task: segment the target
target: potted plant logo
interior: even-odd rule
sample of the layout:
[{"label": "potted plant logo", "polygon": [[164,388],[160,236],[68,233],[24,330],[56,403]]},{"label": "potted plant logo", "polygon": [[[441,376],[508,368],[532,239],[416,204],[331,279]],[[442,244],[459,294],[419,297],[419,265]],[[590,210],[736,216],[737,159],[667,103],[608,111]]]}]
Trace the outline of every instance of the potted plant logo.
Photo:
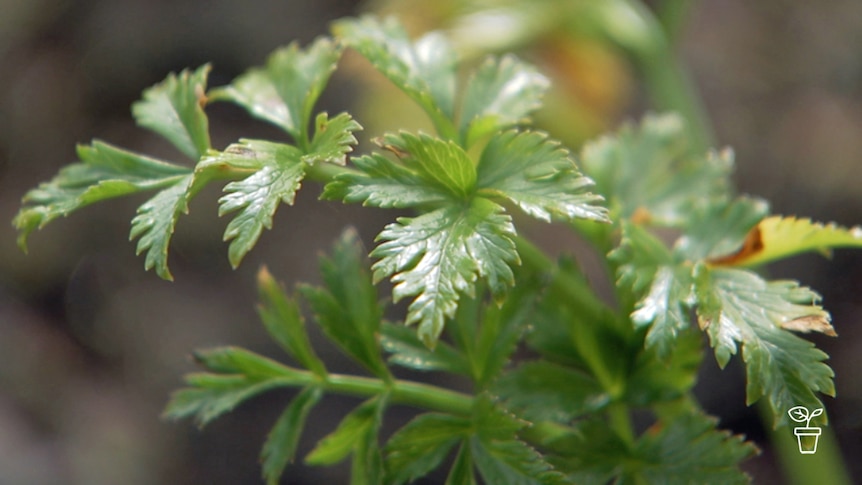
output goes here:
[{"label": "potted plant logo", "polygon": [[812,454],[816,453],[818,441],[821,431],[821,427],[810,427],[810,421],[823,413],[823,408],[819,408],[809,413],[808,409],[803,406],[797,406],[788,410],[788,414],[793,421],[800,423],[805,422],[805,427],[798,427],[794,428],[794,433],[797,437],[800,454]]}]

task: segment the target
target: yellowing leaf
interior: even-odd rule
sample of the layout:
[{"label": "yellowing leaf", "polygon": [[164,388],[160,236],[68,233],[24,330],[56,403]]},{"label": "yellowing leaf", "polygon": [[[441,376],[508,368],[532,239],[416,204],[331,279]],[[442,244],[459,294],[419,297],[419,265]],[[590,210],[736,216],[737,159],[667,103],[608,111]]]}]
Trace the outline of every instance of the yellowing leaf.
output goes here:
[{"label": "yellowing leaf", "polygon": [[794,217],[773,216],[764,219],[749,232],[741,248],[737,252],[710,261],[713,265],[732,266],[755,266],[787,257],[806,251],[817,251],[828,254],[834,247],[862,247],[862,227],[845,228],[834,223],[824,224],[814,222],[807,218],[801,220]]}]

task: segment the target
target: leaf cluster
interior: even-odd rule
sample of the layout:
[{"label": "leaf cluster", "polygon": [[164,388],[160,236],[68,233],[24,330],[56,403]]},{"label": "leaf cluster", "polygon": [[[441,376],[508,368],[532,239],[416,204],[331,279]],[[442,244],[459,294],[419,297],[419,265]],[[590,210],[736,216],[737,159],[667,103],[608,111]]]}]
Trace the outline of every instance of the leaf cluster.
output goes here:
[{"label": "leaf cluster", "polygon": [[[731,150],[692,154],[682,119],[674,115],[654,115],[586,145],[577,157],[546,133],[528,127],[549,83],[535,68],[511,55],[486,57],[462,77],[457,55],[444,36],[433,32],[413,41],[395,20],[369,17],[336,21],[333,38],[321,37],[305,48],[291,43],[226,86],[208,89],[209,66],[180,73],[145,91],[131,111],[139,124],[166,138],[190,163],[157,160],[97,140],[78,149],[79,160],[27,194],[15,222],[23,248],[29,233],[94,202],[155,190],[133,218],[130,236],[145,255],[145,267],[170,280],[168,249],[176,223],[200,189],[221,182],[218,214],[231,216],[224,233],[230,262],[236,267],[255,244],[281,204],[291,204],[306,177],[325,183],[321,198],[414,212],[385,226],[377,236],[369,268],[355,234],[349,230],[320,263],[322,286],[301,285],[289,296],[265,269],[259,273],[260,318],[271,337],[299,367],[292,367],[244,349],[223,347],[194,354],[206,371],[186,376],[187,387],[174,393],[165,413],[170,418],[192,417],[202,426],[270,388],[299,389],[274,425],[261,451],[264,479],[275,484],[294,457],[306,421],[327,392],[366,398],[305,456],[306,465],[328,466],[351,457],[351,483],[409,483],[450,462],[447,483],[665,483],[746,482],[737,464],[757,451],[752,445],[717,429],[715,421],[701,412],[690,394],[702,356],[704,332],[721,367],[739,352],[746,366],[748,404],[765,397],[778,425],[786,423],[789,408],[823,409],[818,394],[834,395],[833,373],[823,353],[797,333],[836,334],[814,291],[794,281],[768,279],[754,270],[760,265],[805,251],[862,246],[862,231],[769,214],[765,201],[733,193]],[[374,139],[375,150],[349,159],[360,125],[346,112],[333,117],[314,108],[346,47],[354,49],[429,115],[435,133],[387,132]],[[564,222],[592,243],[615,280],[616,305],[605,304],[571,257],[553,261],[518,233],[511,214],[515,209],[542,222]],[[219,151],[211,146],[205,106],[220,101],[232,102],[285,132],[287,141],[241,139]],[[303,314],[310,313],[321,333],[368,373],[364,376],[332,374],[312,347]],[[450,374],[473,387],[472,396],[398,377],[395,367]],[[384,442],[379,433],[389,405],[416,406],[423,411]],[[392,300],[411,299],[402,322],[389,322],[376,285],[386,278],[393,283]],[[640,436],[632,429],[630,413],[646,409],[655,423]]]}]

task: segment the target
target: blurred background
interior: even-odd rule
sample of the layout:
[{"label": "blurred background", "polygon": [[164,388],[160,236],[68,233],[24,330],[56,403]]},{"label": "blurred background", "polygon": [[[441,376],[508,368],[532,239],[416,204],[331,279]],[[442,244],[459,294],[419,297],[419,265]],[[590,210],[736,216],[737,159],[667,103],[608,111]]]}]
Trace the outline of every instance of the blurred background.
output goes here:
[{"label": "blurred background", "polygon": [[[290,288],[297,281],[317,282],[315,258],[351,223],[367,245],[394,214],[316,201],[320,188],[309,181],[293,207],[281,207],[273,225],[237,271],[231,271],[221,237],[226,222],[216,216],[217,189],[206,190],[191,204],[191,214],[179,220],[170,255],[173,284],[145,271],[127,238],[129,221],[146,196],[94,206],[31,235],[29,257],[17,249],[11,221],[25,192],[75,159],[74,144],[96,138],[169,160],[182,160],[165,141],[134,126],[129,108],[143,90],[170,72],[213,62],[210,86],[224,85],[249,66],[261,64],[271,50],[296,39],[304,44],[327,31],[330,20],[370,10],[399,14],[414,33],[446,27],[466,58],[481,50],[514,49],[554,78],[555,88],[539,120],[572,147],[643,112],[675,105],[675,93],[655,91],[655,75],[641,63],[644,26],[623,15],[579,15],[593,0],[422,2],[399,0],[359,3],[349,0],[76,0],[0,0],[0,484],[261,484],[257,455],[267,432],[292,393],[275,392],[253,400],[200,431],[189,422],[171,423],[158,418],[169,394],[193,366],[188,357],[191,349],[231,343],[279,357],[256,318],[254,276],[263,263]],[[738,189],[771,200],[773,211],[850,225],[862,222],[862,4],[856,0],[703,0],[646,2],[660,20],[699,95],[717,145],[736,149]],[[838,250],[830,261],[816,255],[800,256],[771,268],[772,276],[793,278],[820,291],[840,338],[809,337],[830,355],[839,397],[825,401],[849,471],[862,484],[862,380],[858,373],[862,344],[862,252]],[[721,418],[723,426],[753,438],[765,452],[744,465],[759,483],[780,483],[785,480],[754,409],[745,407],[741,368],[735,363],[720,373],[708,354],[697,393],[707,410]],[[349,55],[319,104],[331,113],[354,109],[367,139],[390,127],[393,120],[418,127],[414,112],[377,78],[359,71],[364,63]],[[221,149],[241,136],[279,138],[283,135],[228,105],[208,107],[214,147]],[[330,430],[357,401],[331,399],[313,412],[299,456]],[[313,469],[299,465],[288,468],[283,483],[341,483],[347,468]],[[524,229],[554,252],[578,245],[566,228],[527,224]],[[354,370],[332,348],[323,347],[324,357],[337,372]],[[406,409],[391,416],[393,425],[410,417]]]}]

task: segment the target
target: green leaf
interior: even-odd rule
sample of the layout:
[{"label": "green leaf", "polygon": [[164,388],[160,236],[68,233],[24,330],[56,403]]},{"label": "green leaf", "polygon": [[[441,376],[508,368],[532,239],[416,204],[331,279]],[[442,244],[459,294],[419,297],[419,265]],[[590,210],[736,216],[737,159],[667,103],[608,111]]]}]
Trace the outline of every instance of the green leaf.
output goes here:
[{"label": "green leaf", "polygon": [[211,148],[208,127],[208,121],[203,109],[207,102],[206,91],[208,74],[210,70],[210,65],[203,65],[193,72],[185,70],[178,75],[171,74],[162,82],[144,91],[143,98],[132,106],[133,115],[140,126],[147,128],[165,137],[180,151],[195,160],[200,159]]},{"label": "green leaf", "polygon": [[398,485],[419,479],[438,467],[454,446],[469,435],[471,424],[469,420],[444,414],[428,413],[416,417],[396,432],[390,439],[385,448],[386,456],[385,462],[388,473],[387,482]]},{"label": "green leaf", "polygon": [[519,279],[520,283],[502,303],[502,307],[494,302],[485,302],[484,291],[478,292],[477,296],[460,303],[453,322],[453,336],[456,343],[463,351],[469,366],[471,376],[478,387],[483,388],[499,376],[522,337],[532,313],[536,294],[536,289],[542,282]]},{"label": "green leaf", "polygon": [[146,251],[145,264],[145,270],[155,268],[157,274],[165,280],[174,280],[167,264],[170,240],[179,216],[188,212],[188,204],[192,187],[195,182],[195,175],[191,174],[179,180],[176,184],[159,192],[152,198],[138,208],[137,213],[131,222],[130,240],[140,237],[136,250],[136,255]]},{"label": "green leaf", "polygon": [[684,226],[694,212],[729,198],[731,193],[729,176],[733,165],[732,152],[709,153],[705,156],[690,156],[687,144],[688,137],[682,119],[675,115],[650,115],[645,117],[639,126],[624,125],[615,136],[606,136],[587,144],[582,151],[581,164],[586,174],[596,181],[596,191],[606,198],[612,213],[611,220],[638,218],[660,225],[677,227]]},{"label": "green leaf", "polygon": [[416,296],[408,309],[406,324],[419,323],[418,334],[426,345],[432,348],[444,326],[445,319],[453,317],[461,294],[473,294],[477,276],[485,277],[494,296],[502,295],[513,282],[514,277],[510,265],[520,263],[511,237],[515,234],[510,217],[501,213],[501,207],[485,199],[475,197],[467,207],[452,206],[439,209],[414,218],[400,218],[397,223],[388,225],[377,238],[383,241],[370,255],[381,259],[372,266],[375,282],[391,275],[395,302],[407,296]]},{"label": "green leaf", "polygon": [[404,132],[397,134],[390,134],[374,141],[397,156],[397,162],[376,153],[369,156],[353,158],[352,162],[362,173],[341,174],[325,187],[323,199],[340,199],[346,202],[361,202],[365,205],[387,208],[398,207],[411,207],[454,200],[461,201],[467,199],[474,191],[476,180],[476,170],[473,163],[463,149],[453,142],[446,141],[423,134],[415,135]]},{"label": "green leaf", "polygon": [[327,466],[343,461],[355,448],[357,443],[367,431],[373,427],[377,406],[377,399],[371,399],[363,403],[342,419],[337,428],[318,442],[316,446],[304,459],[306,464],[314,466]]},{"label": "green leaf", "polygon": [[227,194],[220,198],[219,216],[236,211],[239,212],[228,225],[224,234],[224,241],[230,240],[229,259],[233,266],[237,267],[243,258],[254,246],[264,228],[271,229],[273,216],[280,202],[291,205],[305,175],[305,165],[302,161],[302,153],[296,148],[289,145],[259,140],[244,140],[207,159],[207,163],[223,163],[239,169],[253,169],[253,173],[244,179],[227,184],[224,189]]},{"label": "green leaf", "polygon": [[291,381],[281,378],[257,379],[242,375],[223,375],[204,373],[186,375],[186,382],[193,387],[178,390],[171,394],[171,398],[163,414],[166,418],[179,419],[194,416],[197,424],[202,427],[223,414],[229,412],[245,400],[274,388],[292,386]]},{"label": "green leaf", "polygon": [[558,439],[549,445],[555,452],[548,458],[575,483],[602,485],[610,482],[623,484],[636,483],[657,483],[677,485],[685,485],[693,483],[749,484],[749,479],[738,467],[739,463],[757,453],[757,449],[742,438],[715,429],[716,421],[700,414],[680,414],[676,419],[664,424],[659,423],[642,435],[631,449],[602,421],[597,419],[580,422],[576,426],[577,431]]},{"label": "green leaf", "polygon": [[195,351],[194,356],[197,361],[212,371],[228,374],[241,374],[251,378],[260,379],[281,377],[299,381],[308,380],[300,372],[275,361],[244,349],[232,346],[227,346]]},{"label": "green leaf", "polygon": [[346,154],[352,151],[353,147],[358,143],[352,132],[363,129],[348,113],[342,113],[329,120],[327,113],[323,112],[316,117],[314,134],[307,152],[302,158],[304,162],[309,164],[321,162],[333,163],[339,165],[346,165]]},{"label": "green leaf", "polygon": [[759,223],[768,213],[768,205],[764,200],[745,197],[740,197],[725,204],[717,204],[696,212],[692,218],[684,236],[679,239],[676,244],[676,251],[690,261],[721,258],[736,250],[743,242],[749,231]]},{"label": "green leaf", "polygon": [[531,216],[549,222],[553,216],[567,221],[580,218],[607,222],[607,212],[605,208],[596,205],[602,198],[586,191],[594,182],[579,173],[568,151],[542,133],[507,131],[492,138],[483,152],[478,167],[478,185],[481,192],[505,197]]},{"label": "green leaf", "polygon": [[444,122],[453,133],[454,106],[457,57],[452,48],[440,33],[430,33],[413,43],[399,23],[392,17],[381,20],[371,16],[364,17],[340,20],[333,24],[333,32],[346,45],[355,49],[366,58],[384,75],[426,111],[440,128],[439,124]]},{"label": "green leaf", "polygon": [[673,266],[681,262],[667,247],[663,241],[659,239],[643,226],[623,221],[621,225],[621,240],[619,246],[608,254],[608,258],[617,265],[617,278],[616,285],[620,288],[630,288],[635,295],[643,295],[650,287],[659,268],[667,266]]},{"label": "green leaf", "polygon": [[435,184],[429,184],[415,171],[380,154],[374,153],[368,156],[355,157],[350,160],[361,173],[346,173],[337,175],[325,188],[321,198],[332,200],[341,200],[348,203],[360,202],[364,205],[383,208],[402,208],[437,204],[447,201],[451,196],[448,190]]},{"label": "green leaf", "polygon": [[636,472],[627,475],[634,475],[645,483],[663,483],[671,485],[697,483],[747,484],[751,479],[737,467],[740,462],[757,454],[756,446],[745,442],[743,437],[732,435],[725,431],[716,430],[717,420],[695,413],[680,416],[666,424],[656,432],[647,432],[638,442],[635,453],[641,463]]},{"label": "green leaf", "polygon": [[[631,344],[631,328],[628,324],[624,327],[615,322],[620,318],[601,305],[585,309],[583,302],[598,299],[586,282],[583,274],[563,260],[548,286],[543,297],[536,305],[536,312],[531,318],[532,331],[527,338],[528,345],[550,360],[589,372],[614,396],[624,392],[626,376],[635,350],[641,347],[641,343]],[[590,292],[585,295],[575,293]]]},{"label": "green leaf", "polygon": [[290,355],[297,359],[301,365],[310,370],[319,377],[325,377],[327,373],[324,365],[311,346],[298,303],[292,299],[287,297],[283,289],[274,279],[265,267],[258,272],[258,287],[260,302],[258,312],[268,332],[279,345]]},{"label": "green leaf", "polygon": [[627,443],[623,442],[619,435],[608,425],[606,420],[596,417],[589,417],[578,421],[572,425],[573,431],[558,437],[546,444],[551,452],[545,453],[549,462],[568,477],[573,483],[592,485],[605,485],[609,483],[628,483],[620,480],[612,481],[623,472],[624,464],[634,462]]},{"label": "green leaf", "polygon": [[385,474],[382,455],[378,442],[383,415],[387,404],[387,395],[381,395],[376,398],[376,409],[371,424],[357,442],[353,456],[351,467],[351,485],[382,485]]},{"label": "green leaf", "polygon": [[597,411],[605,407],[610,402],[610,397],[593,377],[582,371],[546,361],[542,360],[522,363],[515,369],[502,375],[492,386],[492,392],[499,397],[508,409],[515,411],[525,419],[536,422],[546,420],[568,423],[579,416]]},{"label": "green leaf", "polygon": [[647,348],[655,347],[660,357],[668,357],[672,351],[674,343],[679,334],[690,326],[689,309],[695,304],[690,267],[682,265],[680,266],[663,266],[658,269],[648,294],[637,303],[635,310],[631,315],[631,319],[636,327],[650,326],[644,343]]},{"label": "green leaf", "polygon": [[314,466],[327,466],[340,462],[353,452],[351,479],[351,484],[373,484],[382,482],[382,462],[377,440],[383,412],[387,403],[385,396],[378,396],[363,403],[344,418],[334,431],[322,439],[312,451],[305,458],[305,463]]},{"label": "green leaf", "polygon": [[550,86],[550,81],[531,66],[509,54],[499,58],[490,57],[483,62],[471,76],[465,88],[460,118],[460,134],[465,146],[472,146],[475,141],[490,134],[517,125],[529,122],[529,114],[541,107],[541,98]]},{"label": "green leaf", "polygon": [[517,431],[524,427],[527,423],[493,405],[485,399],[480,399],[474,411],[474,424],[477,434],[470,438],[470,449],[472,458],[485,483],[505,485],[514,484],[535,484],[548,485],[569,483],[563,475],[553,469],[538,452],[525,443],[517,439]]},{"label": "green leaf", "polygon": [[254,116],[279,126],[294,137],[298,143],[303,143],[307,133],[313,107],[327,83],[341,55],[341,48],[329,39],[321,37],[304,50],[295,42],[272,53],[269,58],[265,67],[250,70],[233,81],[231,85],[216,92],[213,96],[227,99],[243,107]]},{"label": "green leaf", "polygon": [[384,350],[392,354],[387,361],[391,363],[417,370],[430,371],[434,370],[465,375],[470,375],[470,367],[462,354],[445,342],[438,342],[436,347],[432,350],[428,349],[419,339],[416,332],[402,325],[384,324],[381,328],[381,344]]},{"label": "green leaf", "polygon": [[33,230],[40,229],[58,217],[63,216],[93,203],[138,192],[168,187],[184,183],[192,170],[127,151],[100,141],[94,141],[90,146],[79,145],[77,152],[81,162],[64,167],[51,181],[40,184],[38,188],[29,191],[22,200],[24,205],[13,221],[20,234],[18,240],[19,245],[25,250],[27,237]]},{"label": "green leaf", "polygon": [[828,255],[833,247],[862,247],[862,229],[858,226],[851,228],[841,227],[834,223],[825,224],[813,222],[809,219],[798,219],[794,217],[771,216],[760,221],[748,234],[740,250],[735,253],[712,262],[716,264],[738,266],[756,266],[807,251],[817,251]]},{"label": "green leaf", "polygon": [[260,458],[262,465],[263,476],[268,485],[277,485],[287,464],[293,461],[299,441],[309,413],[322,397],[323,393],[319,387],[314,386],[306,388],[290,402],[268,435],[261,452]]},{"label": "green leaf", "polygon": [[473,471],[473,465],[470,451],[469,442],[464,442],[461,446],[444,485],[476,485],[475,477]]},{"label": "green leaf", "polygon": [[477,173],[473,163],[465,151],[453,141],[446,141],[424,134],[415,135],[405,132],[395,134],[388,134],[381,140],[377,142],[381,147],[390,151],[396,155],[407,168],[411,169],[425,181],[427,185],[434,186],[449,192],[454,198],[463,200],[472,193],[476,184]]},{"label": "green leaf", "polygon": [[775,426],[786,423],[786,411],[792,407],[801,405],[811,408],[823,407],[814,391],[834,396],[833,371],[823,362],[828,356],[811,343],[792,334],[785,329],[815,329],[828,333],[834,331],[829,323],[829,314],[816,304],[820,297],[808,288],[791,281],[766,281],[752,272],[737,269],[709,268],[702,264],[695,267],[695,279],[698,302],[698,316],[700,325],[707,333],[719,364],[723,367],[737,350],[737,342],[742,344],[743,358],[747,367],[747,403],[752,403],[763,397],[767,399],[775,417]]},{"label": "green leaf", "polygon": [[631,406],[645,407],[662,403],[666,403],[684,396],[694,386],[703,356],[702,337],[699,331],[689,327],[675,336],[666,353],[660,352],[658,346],[640,350],[631,367],[631,371],[628,376],[624,399]]},{"label": "green leaf", "polygon": [[331,258],[320,257],[320,269],[326,286],[320,288],[304,285],[300,285],[300,291],[309,303],[324,333],[347,354],[380,378],[391,379],[389,371],[382,359],[378,336],[382,318],[382,308],[378,300],[377,292],[365,263],[366,259],[359,243],[355,230],[347,230],[335,245]]}]

